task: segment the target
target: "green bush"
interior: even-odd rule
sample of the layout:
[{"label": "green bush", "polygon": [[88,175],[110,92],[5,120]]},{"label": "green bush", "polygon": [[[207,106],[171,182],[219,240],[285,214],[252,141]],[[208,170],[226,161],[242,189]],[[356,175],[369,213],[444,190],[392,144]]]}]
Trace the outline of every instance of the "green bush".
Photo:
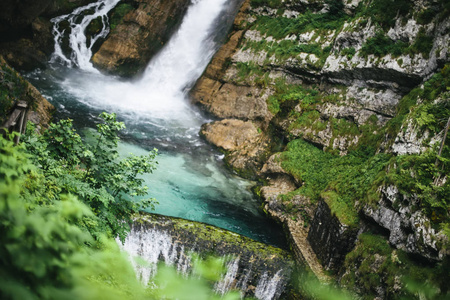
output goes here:
[{"label": "green bush", "polygon": [[32,182],[39,176],[31,176],[27,182],[30,186],[29,192],[31,196],[39,198],[43,201],[47,199],[58,199],[58,195],[68,193],[75,195],[82,201],[87,204],[98,218],[99,224],[94,226],[85,225],[95,237],[99,233],[95,231],[101,228],[100,233],[114,237],[118,236],[123,240],[128,231],[131,215],[144,207],[151,206],[155,200],[149,199],[138,202],[129,201],[129,196],[146,196],[148,187],[143,186],[143,179],[138,176],[144,173],[151,173],[155,166],[156,149],[147,155],[141,156],[131,156],[122,160],[118,160],[117,144],[119,139],[117,133],[125,127],[123,123],[117,122],[115,114],[102,113],[103,124],[97,124],[97,133],[91,137],[91,143],[84,143],[81,138],[72,127],[72,120],[63,120],[58,123],[50,125],[49,129],[40,136],[35,136],[33,127],[28,131],[28,135],[23,139],[25,147],[30,154],[32,162],[40,168],[44,177],[40,179],[43,183],[35,187]]}]

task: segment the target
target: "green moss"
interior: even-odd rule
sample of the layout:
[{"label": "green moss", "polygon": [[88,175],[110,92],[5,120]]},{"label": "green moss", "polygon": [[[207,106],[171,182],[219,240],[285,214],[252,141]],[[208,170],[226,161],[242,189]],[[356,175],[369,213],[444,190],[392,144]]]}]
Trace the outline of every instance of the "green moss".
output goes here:
[{"label": "green moss", "polygon": [[306,142],[299,139],[289,143],[286,150],[282,155],[282,168],[304,183],[296,192],[311,198],[316,201],[321,197],[327,200],[329,205],[343,223],[350,225],[354,225],[358,222],[356,202],[367,201],[376,197],[378,188],[385,179],[385,169],[389,162],[390,156],[386,154],[379,154],[373,157],[361,150],[351,152],[345,156],[340,156],[325,152]]},{"label": "green moss", "polygon": [[292,258],[285,250],[253,240],[249,238],[227,230],[203,223],[177,218],[145,213],[136,214],[136,222],[143,224],[157,224],[178,233],[184,233],[199,242],[205,242],[212,245],[217,245],[221,244],[239,248],[252,252],[256,255],[265,259],[272,260],[276,259],[281,260],[291,260]]},{"label": "green moss", "polygon": [[326,191],[321,194],[324,200],[328,205],[332,213],[344,224],[351,226],[356,226],[359,222],[359,218],[356,210],[351,206],[352,202],[344,198],[334,191]]},{"label": "green moss", "polygon": [[345,48],[342,50],[341,51],[341,55],[348,57],[346,58],[350,60],[351,60],[356,53],[356,51],[354,47],[349,47],[351,48]]},{"label": "green moss", "polygon": [[416,19],[418,24],[425,25],[430,23],[436,15],[438,13],[432,8],[428,8],[418,12]]},{"label": "green moss", "polygon": [[133,6],[127,3],[122,3],[118,5],[112,10],[112,13],[110,19],[110,26],[111,30],[114,30],[117,25],[122,21],[123,17],[131,11],[135,9]]},{"label": "green moss", "polygon": [[371,54],[375,55],[377,57],[382,57],[388,54],[392,54],[393,57],[397,57],[408,51],[407,50],[409,45],[407,43],[400,41],[394,41],[387,37],[382,31],[378,31],[374,37],[368,39],[363,45],[361,49],[361,54],[366,57]]},{"label": "green moss", "polygon": [[295,35],[307,32],[316,31],[317,34],[321,33],[325,34],[327,32],[334,30],[338,30],[342,27],[344,23],[349,17],[342,13],[315,13],[309,10],[307,10],[296,18],[275,17],[262,16],[258,16],[257,19],[249,29],[255,29],[268,36],[271,36],[278,40],[282,39],[293,34]]},{"label": "green moss", "polygon": [[407,0],[378,0],[376,1],[366,1],[371,5],[361,5],[356,17],[370,17],[373,23],[375,23],[379,25],[385,30],[395,26],[396,19],[399,17],[404,17],[408,16],[411,12],[414,4],[413,1]]},{"label": "green moss", "polygon": [[251,6],[253,7],[257,7],[264,6],[272,8],[279,8],[283,7],[283,5],[282,0],[251,0]]},{"label": "green moss", "polygon": [[[26,96],[27,83],[16,71],[5,64],[1,63],[0,66],[0,126],[6,121],[7,114],[8,115],[13,107],[15,102],[19,100],[28,100]],[[28,103],[32,105],[34,103]]]},{"label": "green moss", "polygon": [[[342,277],[341,284],[345,287],[359,290],[364,299],[373,299],[377,294],[378,288],[382,288],[386,291],[383,296],[387,299],[419,299],[424,296],[427,299],[441,299],[436,297],[437,288],[441,288],[441,297],[445,298],[447,291],[445,279],[440,278],[443,276],[447,278],[443,270],[448,264],[446,261],[435,264],[425,264],[411,259],[407,254],[400,250],[396,250],[390,247],[386,239],[382,236],[368,232],[360,235],[356,246],[346,257],[344,265],[348,271]],[[417,293],[417,289],[421,292],[422,296]]]},{"label": "green moss", "polygon": [[422,27],[419,31],[414,43],[413,43],[409,49],[409,53],[414,54],[422,53],[420,54],[422,54],[424,58],[428,59],[433,46],[433,37],[426,34],[424,28]]}]

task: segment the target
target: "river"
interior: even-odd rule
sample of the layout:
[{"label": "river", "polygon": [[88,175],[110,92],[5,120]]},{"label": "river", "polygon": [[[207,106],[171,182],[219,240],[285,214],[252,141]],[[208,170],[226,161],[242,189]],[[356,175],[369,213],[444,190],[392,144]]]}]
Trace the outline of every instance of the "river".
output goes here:
[{"label": "river", "polygon": [[[149,187],[149,196],[156,198],[159,203],[152,212],[211,224],[272,245],[285,247],[283,230],[262,212],[260,201],[249,190],[255,183],[239,178],[224,166],[222,154],[203,141],[199,135],[200,125],[210,121],[199,109],[190,104],[188,94],[190,89],[202,73],[223,39],[231,23],[229,19],[224,21],[223,15],[227,12],[231,1],[221,0],[194,0],[187,12],[179,29],[161,51],[151,60],[142,76],[132,81],[102,74],[93,67],[89,60],[93,51],[86,45],[93,44],[84,37],[84,29],[92,18],[105,15],[119,0],[102,0],[88,8],[94,13],[81,18],[73,16],[81,14],[82,8],[72,14],[53,19],[55,26],[64,19],[71,24],[70,44],[73,52],[69,55],[63,53],[59,44],[64,32],[55,30],[55,53],[47,68],[29,73],[27,77],[57,109],[56,119],[71,118],[78,131],[82,132],[94,128],[101,111],[116,112],[119,120],[124,122],[127,128],[121,135],[120,151],[121,155],[132,153],[139,155],[154,148],[158,149],[158,167],[155,172],[144,177],[146,183]],[[107,35],[106,25],[102,34]],[[101,17],[106,24],[107,18]]]}]

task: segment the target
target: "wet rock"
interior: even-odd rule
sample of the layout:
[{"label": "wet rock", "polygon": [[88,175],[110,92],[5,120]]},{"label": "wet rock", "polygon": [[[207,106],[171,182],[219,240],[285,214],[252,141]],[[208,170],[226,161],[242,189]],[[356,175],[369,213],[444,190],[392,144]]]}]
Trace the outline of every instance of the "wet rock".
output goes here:
[{"label": "wet rock", "polygon": [[44,68],[47,62],[49,57],[53,51],[53,44],[52,25],[49,20],[42,18],[36,18],[31,24],[31,37],[26,37],[15,40],[0,43],[0,54],[2,54],[11,66],[17,69],[29,71],[34,69],[37,67]]},{"label": "wet rock", "polygon": [[10,65],[17,69],[28,71],[38,68],[44,68],[48,60],[54,49],[52,31],[52,25],[49,18],[59,15],[71,12],[74,8],[96,1],[94,0],[66,0],[62,1],[50,0],[35,0],[17,1],[5,0],[0,2],[0,53]]},{"label": "wet rock", "polygon": [[[289,253],[281,249],[260,243],[240,235],[206,224],[175,218],[151,214],[141,213],[134,222],[132,230],[125,242],[125,249],[134,249],[139,248],[137,252],[145,259],[149,257],[157,257],[169,264],[174,264],[178,266],[179,271],[185,271],[189,268],[190,262],[189,252],[194,252],[204,258],[211,255],[227,258],[231,261],[228,265],[232,270],[227,273],[227,281],[219,282],[216,288],[221,292],[225,292],[230,289],[235,288],[241,289],[248,296],[256,296],[261,299],[277,299],[284,290],[293,267],[293,260]],[[163,249],[157,249],[161,253],[145,253],[159,245],[155,245],[155,239],[159,239],[157,244],[163,245]]]},{"label": "wet rock", "polygon": [[129,77],[135,75],[143,70],[151,58],[168,40],[171,35],[177,28],[181,22],[183,16],[186,11],[190,1],[186,0],[174,0],[170,1],[154,0],[135,0],[133,4],[138,7],[126,14],[123,19],[112,31],[96,53],[92,56],[92,62],[96,68],[108,73]]},{"label": "wet rock", "polygon": [[[48,102],[34,86],[22,78],[19,73],[14,70],[10,67],[8,65],[0,54],[0,85],[8,85],[8,89],[14,92],[14,96],[10,95],[6,95],[10,103],[2,103],[3,105],[7,105],[10,107],[2,107],[2,113],[5,113],[5,116],[0,116],[0,120],[6,120],[7,115],[13,107],[14,103],[18,101],[25,101],[31,109],[28,111],[27,120],[37,125],[37,129],[42,129],[47,128],[50,121],[51,121],[52,115],[55,109],[53,105]],[[4,77],[4,74],[9,74],[7,81]]]}]

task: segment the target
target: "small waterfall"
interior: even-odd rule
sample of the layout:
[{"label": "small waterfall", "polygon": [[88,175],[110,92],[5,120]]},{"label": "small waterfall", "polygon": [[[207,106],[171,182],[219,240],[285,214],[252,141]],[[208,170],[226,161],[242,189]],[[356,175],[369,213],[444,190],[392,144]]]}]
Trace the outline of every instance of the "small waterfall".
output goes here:
[{"label": "small waterfall", "polygon": [[218,294],[223,295],[229,291],[234,285],[238,274],[240,257],[238,255],[238,257],[233,260],[232,260],[226,265],[227,271],[225,275],[223,277],[215,286],[215,290]]},{"label": "small waterfall", "polygon": [[[145,284],[149,283],[156,273],[158,262],[163,262],[176,268],[179,273],[186,275],[191,273],[193,261],[190,254],[195,253],[201,256],[205,253],[214,253],[223,257],[223,263],[226,267],[227,271],[214,287],[217,294],[224,295],[231,290],[240,290],[242,296],[252,296],[264,300],[278,299],[285,287],[288,274],[273,261],[273,257],[267,258],[261,258],[257,252],[246,252],[245,244],[238,246],[231,244],[220,245],[216,249],[211,247],[213,242],[199,239],[188,229],[184,230],[175,229],[173,221],[160,215],[155,223],[135,224],[121,247],[129,254],[137,277]],[[207,231],[211,234],[213,229],[208,225]],[[184,227],[189,228],[196,226],[192,221],[192,226]]]},{"label": "small waterfall", "polygon": [[277,299],[280,295],[282,290],[280,290],[280,286],[285,284],[285,280],[282,275],[283,270],[279,270],[272,278],[265,272],[259,281],[257,286],[255,290],[255,297],[262,300],[266,300]]},{"label": "small waterfall", "polygon": [[[170,266],[175,265],[178,271],[183,274],[186,274],[191,265],[191,261],[190,256],[186,255],[184,250],[184,246],[179,246],[171,240],[173,239],[168,233],[154,229],[146,229],[142,231],[132,230],[126,239],[125,243],[122,245],[122,249],[126,251],[130,257],[137,276],[146,285],[152,277],[156,274],[157,268],[157,263],[161,261]],[[117,242],[121,245],[120,241]]]},{"label": "small waterfall", "polygon": [[[115,7],[120,0],[99,0],[98,2],[89,4],[78,8],[69,14],[56,17],[50,20],[54,24],[53,29],[55,48],[51,62],[59,61],[71,67],[75,65],[81,69],[96,73],[98,72],[89,61],[92,56],[92,48],[96,41],[107,36],[109,32],[109,24],[107,14],[111,9]],[[90,23],[97,18],[101,19],[102,29],[88,40],[86,36],[86,30]],[[63,49],[63,44],[66,43],[65,37],[68,32],[68,45],[71,50],[70,58],[65,55]]]}]

